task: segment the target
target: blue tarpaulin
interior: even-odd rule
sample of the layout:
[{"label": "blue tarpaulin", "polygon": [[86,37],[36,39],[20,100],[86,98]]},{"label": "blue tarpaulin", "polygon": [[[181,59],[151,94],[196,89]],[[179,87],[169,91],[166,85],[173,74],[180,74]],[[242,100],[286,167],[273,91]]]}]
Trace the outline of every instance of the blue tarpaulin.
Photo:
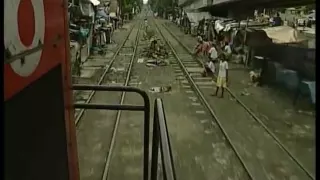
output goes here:
[{"label": "blue tarpaulin", "polygon": [[297,88],[299,84],[299,78],[296,71],[291,70],[287,69],[282,69],[279,73],[278,79],[280,83],[284,85],[284,86],[290,90],[294,90],[297,89]]},{"label": "blue tarpaulin", "polygon": [[80,27],[80,36],[85,37],[83,38],[87,38],[89,34],[89,29],[84,28]]},{"label": "blue tarpaulin", "polygon": [[274,70],[275,74],[275,80],[278,84],[279,83],[282,81],[281,76],[282,78],[281,74],[282,74],[283,67],[280,63],[274,62],[270,64],[270,68],[268,68]]},{"label": "blue tarpaulin", "polygon": [[104,10],[104,8],[99,8],[101,9],[98,9],[96,16],[97,17],[98,17],[107,18],[105,19],[109,18],[109,17]]},{"label": "blue tarpaulin", "polygon": [[314,81],[302,81],[301,86],[300,84],[300,89],[302,94],[309,95],[313,104],[315,104],[316,100],[316,93],[315,88],[316,82]]}]

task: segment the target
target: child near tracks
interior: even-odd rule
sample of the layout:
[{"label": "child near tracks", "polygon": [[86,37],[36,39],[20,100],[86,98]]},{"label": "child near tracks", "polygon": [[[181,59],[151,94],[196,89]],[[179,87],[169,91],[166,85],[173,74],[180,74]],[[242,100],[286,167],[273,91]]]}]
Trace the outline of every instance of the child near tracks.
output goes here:
[{"label": "child near tracks", "polygon": [[224,55],[221,55],[221,61],[220,59],[218,74],[216,86],[217,86],[215,94],[213,94],[213,96],[217,96],[219,90],[221,87],[221,98],[223,98],[225,88],[227,87],[228,79],[228,63]]}]

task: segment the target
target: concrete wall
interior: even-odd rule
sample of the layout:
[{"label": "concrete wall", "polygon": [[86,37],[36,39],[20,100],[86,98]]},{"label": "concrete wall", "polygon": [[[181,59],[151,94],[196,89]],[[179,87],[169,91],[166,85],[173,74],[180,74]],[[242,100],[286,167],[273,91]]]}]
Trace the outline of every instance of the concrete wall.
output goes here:
[{"label": "concrete wall", "polygon": [[236,0],[213,0],[211,1],[212,5],[216,5],[222,3],[231,2]]},{"label": "concrete wall", "polygon": [[186,2],[188,0],[178,0],[178,5],[180,5]]},{"label": "concrete wall", "polygon": [[206,6],[211,5],[212,1],[213,0],[179,0],[178,3],[180,5],[186,3],[187,1],[191,3],[187,3],[187,5],[183,7],[186,10],[195,10]]},{"label": "concrete wall", "polygon": [[117,12],[118,5],[118,1],[116,0],[110,0],[110,12],[115,13]]}]

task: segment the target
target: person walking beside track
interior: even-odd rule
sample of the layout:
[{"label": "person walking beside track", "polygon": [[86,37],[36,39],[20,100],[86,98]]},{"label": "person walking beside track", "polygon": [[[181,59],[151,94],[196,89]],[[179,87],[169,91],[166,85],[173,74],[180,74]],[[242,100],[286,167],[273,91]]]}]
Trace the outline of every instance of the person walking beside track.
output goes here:
[{"label": "person walking beside track", "polygon": [[228,79],[228,72],[229,66],[228,68],[228,63],[224,55],[222,53],[220,56],[221,59],[219,65],[218,75],[216,85],[217,86],[215,94],[212,95],[217,97],[219,89],[221,88],[221,98],[223,98],[225,88],[227,87]]},{"label": "person walking beside track", "polygon": [[202,37],[200,36],[198,36],[197,40],[197,44],[194,49],[194,55],[196,56],[200,55],[201,51],[202,53],[203,46],[203,42],[204,44]]},{"label": "person walking beside track", "polygon": [[208,57],[210,49],[211,49],[212,43],[213,42],[208,41],[204,41],[203,43],[202,50],[204,57]]}]

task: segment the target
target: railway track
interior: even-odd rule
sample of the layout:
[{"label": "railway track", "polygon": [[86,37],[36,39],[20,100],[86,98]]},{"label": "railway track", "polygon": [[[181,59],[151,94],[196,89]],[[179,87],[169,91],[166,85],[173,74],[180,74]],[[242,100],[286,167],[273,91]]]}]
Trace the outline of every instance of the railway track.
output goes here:
[{"label": "railway track", "polygon": [[[143,45],[139,39],[141,23],[132,27],[124,41],[119,47],[109,61],[105,58],[101,59],[107,63],[98,77],[98,85],[135,86],[148,91],[151,87],[171,83],[174,92],[167,94],[159,94],[149,93],[151,100],[157,97],[163,98],[168,121],[169,132],[175,137],[172,141],[178,179],[237,179],[241,180],[252,179],[256,180],[273,179],[312,179],[307,176],[274,141],[270,135],[261,131],[261,127],[252,121],[252,117],[236,102],[232,103],[208,96],[213,92],[213,84],[211,78],[205,78],[201,77],[202,66],[201,62],[195,61],[190,54],[165,27],[154,22],[157,30],[172,52],[170,56],[171,65],[167,67],[155,68],[148,68],[143,64],[134,64]],[[77,112],[77,133],[81,178],[85,180],[116,179],[142,179],[142,162],[149,159],[142,159],[142,152],[143,140],[141,132],[143,115],[136,112],[104,111],[82,110]],[[96,102],[114,104],[140,104],[141,98],[130,93],[102,92],[86,91],[85,103]],[[182,107],[189,103],[182,99],[190,99],[192,107]],[[222,113],[221,109],[232,109],[232,113]],[[195,137],[202,140],[203,144],[193,141]],[[240,131],[244,126],[247,126],[248,133]],[[182,87],[186,93],[181,93],[178,89]],[[268,154],[267,148],[276,155]],[[176,116],[183,113],[186,117]],[[195,101],[201,101],[203,106]],[[194,137],[187,136],[192,133]],[[196,112],[190,112],[196,108]],[[182,137],[187,138],[183,142]],[[180,84],[175,84],[176,80]],[[179,101],[186,102],[181,104]]]},{"label": "railway track", "polygon": [[[118,115],[116,111],[98,111],[86,110],[78,124],[77,131],[78,147],[80,163],[80,169],[81,179],[130,179],[137,180],[142,178],[142,138],[138,137],[142,135],[141,127],[143,127],[142,121],[143,115],[136,112],[122,112],[121,121],[113,121],[113,119],[117,119]],[[151,100],[158,97],[164,98],[166,104],[165,108],[168,119],[172,119],[169,126],[176,126],[177,123],[185,122],[184,129],[176,129],[175,133],[185,134],[184,132],[189,131],[192,127],[202,134],[194,136],[207,142],[213,142],[208,135],[214,131],[209,128],[204,134],[202,131],[204,121],[199,121],[203,118],[207,118],[200,109],[199,114],[192,112],[187,119],[179,117],[175,122],[174,117],[181,114],[188,115],[188,111],[193,108],[187,107],[181,107],[181,100],[188,100],[188,94],[178,93],[180,85],[172,84],[176,92],[165,94],[161,94],[148,93]],[[144,63],[136,63],[132,71],[135,73],[128,85],[133,86],[140,86],[141,89],[148,90],[153,86],[165,85],[176,80],[174,76],[174,72],[170,66],[165,67],[151,68],[146,67]],[[194,149],[199,147],[198,143],[187,139],[189,143],[174,139],[175,147],[179,146],[175,154],[180,153],[184,154],[179,163],[183,165],[177,171],[184,171],[197,164],[193,158],[197,156]],[[214,157],[227,156],[227,159],[234,159],[229,157],[229,151],[223,151],[211,157],[211,143],[203,144],[205,151],[197,158],[204,158],[206,166],[211,166],[207,171],[221,168],[221,163],[216,162],[213,167]],[[97,91],[90,102],[96,103],[103,101],[104,103],[112,101],[112,104],[118,104],[122,94],[112,93],[108,92],[107,95]],[[227,176],[240,177],[237,179],[247,179],[242,175],[242,170],[238,171],[237,166],[238,162],[233,162],[234,160],[228,161],[228,168],[223,167],[223,171],[216,173],[213,177],[223,176],[225,172],[231,171],[235,174]],[[139,104],[141,98],[128,93],[125,99],[125,104]],[[180,178],[185,179],[195,179],[202,170],[198,167],[195,172],[189,172],[194,175],[187,174]],[[115,81],[112,74],[108,74],[102,84],[108,84],[108,82]],[[214,138],[219,145],[224,143],[224,139],[218,138]],[[121,65],[121,59],[117,59],[113,66]],[[193,122],[193,116],[197,116],[198,122]],[[132,68],[135,60],[130,60]],[[138,48],[138,54],[143,49]],[[117,74],[114,78],[121,76],[121,74]],[[220,161],[224,163],[225,157]],[[134,42],[138,42],[142,45],[138,39]],[[178,109],[171,107],[180,107]],[[107,157],[105,161],[103,157]],[[179,135],[180,139],[183,136]],[[218,149],[223,149],[223,146]],[[204,176],[200,174],[200,177]]]},{"label": "railway track", "polygon": [[[224,136],[235,153],[248,175],[249,179],[260,180],[297,178],[298,179],[314,179],[314,177],[290,151],[281,142],[251,110],[229,89],[228,91],[235,101],[230,103],[220,99],[210,97],[210,94],[214,91],[212,79],[201,76],[203,64],[202,62],[193,58],[189,49],[179,40],[172,33],[165,25],[161,24],[156,20],[154,23],[162,37],[170,48],[177,61],[174,66],[179,79],[186,87],[190,86],[211,115],[213,120],[220,128]],[[225,111],[222,113],[223,109],[231,109],[231,112]],[[243,130],[237,130],[241,128],[247,129],[248,133]],[[269,152],[275,153],[272,156]],[[230,129],[233,129],[233,133]]]},{"label": "railway track", "polygon": [[[76,113],[77,138],[78,144],[80,171],[81,179],[100,179],[105,180],[109,178],[110,166],[116,144],[117,135],[121,118],[121,111],[91,110],[86,110],[82,109]],[[102,72],[99,73],[100,77],[98,77],[97,85],[122,86],[129,86],[130,80],[134,79],[132,69],[136,55],[142,22],[141,20],[136,20],[135,24],[131,26],[127,35],[124,40],[117,49],[110,60],[106,58],[101,57],[101,61],[107,62]],[[102,92],[88,91],[82,94],[85,98],[81,101],[87,103],[96,103],[123,104],[126,98],[126,92]]]},{"label": "railway track", "polygon": [[[309,166],[310,161],[303,161],[305,162],[300,161],[296,154],[291,149],[296,147],[291,145],[290,149],[285,143],[282,142],[287,141],[293,141],[289,139],[285,140],[280,140],[276,134],[269,127],[269,126],[266,121],[262,120],[257,113],[253,112],[240,97],[236,95],[236,93],[231,89],[233,88],[227,88],[227,90],[231,97],[250,115],[252,119],[256,121],[265,131],[287,155],[302,169],[309,178],[314,179],[315,179],[315,175],[314,166],[312,162]],[[192,54],[191,50],[185,44],[178,40],[179,39],[178,37],[174,35],[171,31],[169,31],[170,35],[172,35],[175,39],[179,41],[179,44],[190,54]],[[306,153],[310,153],[310,151],[305,151],[308,149],[306,148],[298,155],[302,156],[301,155]],[[239,65],[232,65],[231,68],[236,71],[238,67],[239,69]],[[164,24],[164,29],[169,30],[167,26],[168,25]],[[198,59],[197,60],[198,62],[203,65],[203,62]],[[310,139],[305,137],[304,141],[309,141]],[[299,119],[305,117],[301,115]],[[295,138],[299,138],[299,135],[295,137]],[[298,143],[296,146],[299,145]],[[270,121],[268,118],[267,119]],[[310,158],[309,156],[308,159]]]},{"label": "railway track", "polygon": [[[116,51],[109,62],[107,60],[107,62],[102,69],[102,74],[99,74],[98,80],[97,84],[99,85],[103,84],[104,80],[106,79],[106,75],[112,70],[113,65],[118,58],[121,51],[124,47],[130,36],[135,26],[132,26],[129,31],[127,36],[126,36],[124,40],[117,49]],[[76,117],[75,124],[77,125],[82,117],[84,113],[85,110],[83,109],[79,110],[81,111],[76,112]],[[90,91],[88,96],[81,101],[85,101],[85,103],[90,103],[92,99],[96,92],[97,91]],[[99,58],[104,61],[106,61],[104,57],[102,56]],[[90,67],[94,67],[96,66],[92,66]]]}]

